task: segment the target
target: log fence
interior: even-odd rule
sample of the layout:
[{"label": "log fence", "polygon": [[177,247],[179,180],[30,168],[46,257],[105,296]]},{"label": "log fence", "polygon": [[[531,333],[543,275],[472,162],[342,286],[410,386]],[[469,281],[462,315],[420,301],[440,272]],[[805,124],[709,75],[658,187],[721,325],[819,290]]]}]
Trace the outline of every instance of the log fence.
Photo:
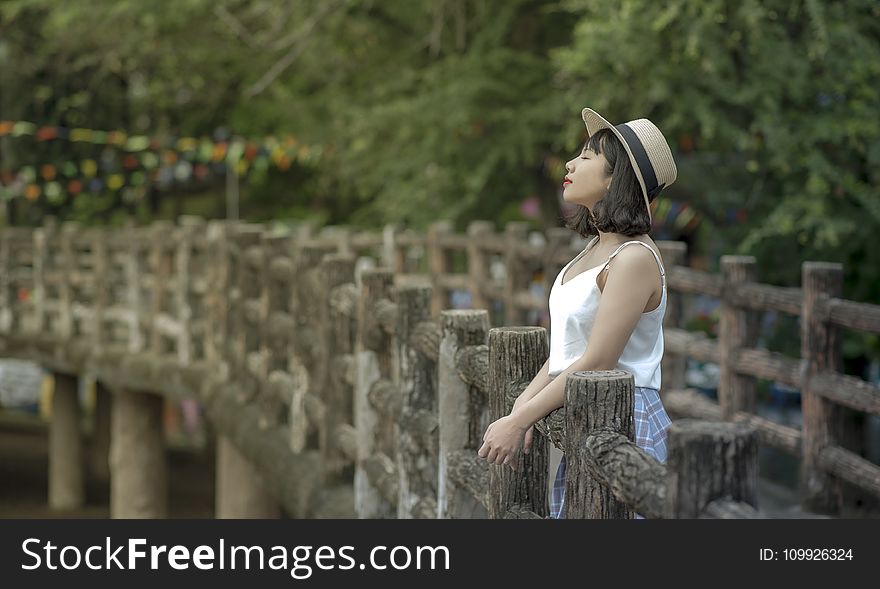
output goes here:
[{"label": "log fence", "polygon": [[[167,485],[160,422],[162,397],[194,396],[202,403],[217,437],[217,516],[408,518],[547,518],[550,443],[569,456],[564,518],[764,517],[756,505],[757,449],[763,443],[802,457],[804,506],[829,513],[840,508],[842,480],[880,496],[880,468],[840,445],[839,406],[877,415],[880,396],[877,386],[840,372],[840,330],[847,327],[880,334],[880,307],[841,299],[841,266],[806,261],[799,290],[756,283],[752,257],[724,256],[721,276],[686,268],[683,243],[660,242],[671,289],[665,322],[664,405],[677,417],[669,431],[669,460],[661,465],[633,443],[633,376],[620,371],[574,373],[566,379],[566,405],[538,422],[531,452],[518,458],[517,469],[489,465],[476,455],[487,425],[505,414],[548,357],[547,325],[524,325],[528,313],[546,313],[546,296],[536,295],[534,276],[545,289],[582,244],[566,230],[552,230],[535,246],[525,225],[512,223],[499,235],[488,222],[473,222],[464,235],[439,221],[424,236],[389,225],[378,236],[341,227],[279,229],[246,223],[182,217],[176,222],[112,230],[90,229],[50,220],[37,230],[7,228],[0,231],[0,352],[35,361],[54,373],[56,384],[50,463],[50,504],[61,509],[81,504],[84,496],[75,384],[78,377],[96,378],[110,406],[108,464],[112,517],[165,517]],[[768,378],[802,388],[804,423],[799,430],[755,415],[757,378]],[[756,313],[768,309],[801,317],[801,360],[756,348]],[[683,293],[718,297],[722,303],[718,340],[681,329]],[[717,362],[721,373],[717,403],[684,387],[685,358]],[[450,291],[468,291],[473,309],[450,309]],[[452,254],[465,254],[467,270],[453,274]],[[503,276],[489,269],[503,262]]]}]

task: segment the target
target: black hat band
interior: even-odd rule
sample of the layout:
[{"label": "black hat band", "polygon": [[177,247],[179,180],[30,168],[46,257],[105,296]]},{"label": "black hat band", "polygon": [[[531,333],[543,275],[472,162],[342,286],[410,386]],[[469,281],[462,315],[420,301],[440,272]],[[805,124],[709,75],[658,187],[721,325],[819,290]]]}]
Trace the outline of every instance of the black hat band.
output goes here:
[{"label": "black hat band", "polygon": [[621,134],[629,146],[631,151],[642,174],[644,180],[648,198],[651,199],[662,189],[664,185],[658,185],[657,179],[654,169],[642,144],[635,132],[627,124],[621,124],[614,126]]}]

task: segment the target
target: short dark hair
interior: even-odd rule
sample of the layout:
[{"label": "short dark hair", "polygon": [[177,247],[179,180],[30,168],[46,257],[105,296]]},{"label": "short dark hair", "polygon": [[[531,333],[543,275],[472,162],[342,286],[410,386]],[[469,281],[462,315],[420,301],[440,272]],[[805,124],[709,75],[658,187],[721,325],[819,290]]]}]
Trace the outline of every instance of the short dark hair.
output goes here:
[{"label": "short dark hair", "polygon": [[604,128],[594,133],[584,145],[584,149],[589,149],[597,154],[603,154],[607,162],[606,173],[613,177],[606,193],[595,205],[592,211],[584,205],[578,205],[575,212],[561,218],[566,227],[575,231],[583,237],[597,235],[599,231],[617,233],[628,236],[633,236],[650,233],[651,222],[642,191],[627,152],[618,137],[610,129]]}]

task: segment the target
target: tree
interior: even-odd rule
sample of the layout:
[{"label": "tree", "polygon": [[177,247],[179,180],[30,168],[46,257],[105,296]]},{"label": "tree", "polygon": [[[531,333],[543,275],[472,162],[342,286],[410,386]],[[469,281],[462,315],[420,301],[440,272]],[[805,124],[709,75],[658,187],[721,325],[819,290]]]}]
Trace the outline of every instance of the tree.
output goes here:
[{"label": "tree", "polygon": [[[695,204],[715,221],[706,228],[723,230],[724,241],[717,250],[755,254],[763,280],[791,285],[799,282],[800,261],[811,258],[845,263],[848,296],[864,300],[880,300],[880,248],[870,246],[880,225],[880,202],[877,192],[880,153],[880,95],[876,83],[880,69],[880,4],[867,0],[789,2],[785,0],[745,1],[720,0],[695,2],[681,0],[659,3],[648,0],[570,0],[564,6],[580,15],[571,44],[553,54],[573,107],[587,102],[616,121],[643,115],[657,122],[678,151],[679,179],[668,192]],[[749,220],[728,219],[727,210],[745,206]]]}]

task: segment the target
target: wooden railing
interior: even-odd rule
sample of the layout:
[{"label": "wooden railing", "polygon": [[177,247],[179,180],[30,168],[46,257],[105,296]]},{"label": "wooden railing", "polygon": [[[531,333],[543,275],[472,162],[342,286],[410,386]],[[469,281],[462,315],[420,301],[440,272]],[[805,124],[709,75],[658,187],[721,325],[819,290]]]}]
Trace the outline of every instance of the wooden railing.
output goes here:
[{"label": "wooden railing", "polygon": [[[242,460],[220,457],[225,469],[246,461],[260,476],[218,475],[218,516],[238,516],[227,488],[259,498],[259,488],[244,488],[252,478],[293,517],[547,517],[548,443],[553,443],[570,455],[566,517],[628,517],[637,511],[649,517],[755,517],[756,431],[761,442],[807,439],[807,421],[803,434],[746,413],[751,393],[742,373],[790,374],[786,358],[744,347],[751,333],[739,307],[732,306],[722,320],[722,344],[679,330],[678,299],[670,296],[663,381],[680,378],[681,355],[718,361],[724,373],[720,406],[690,391],[664,390],[664,404],[713,422],[676,421],[670,431],[668,464],[660,465],[632,443],[632,429],[614,430],[585,416],[600,414],[607,395],[624,396],[623,411],[607,423],[631,423],[632,378],[624,374],[583,373],[567,378],[566,407],[590,407],[587,411],[556,411],[536,425],[540,434],[518,470],[489,465],[476,454],[487,424],[510,411],[513,401],[546,360],[547,340],[544,327],[491,327],[489,309],[447,310],[449,289],[468,289],[475,305],[502,306],[501,317],[515,324],[529,311],[546,310],[546,297],[531,293],[536,269],[545,288],[582,244],[571,244],[569,230],[551,232],[544,246],[530,244],[524,225],[512,224],[498,237],[484,221],[472,224],[466,236],[453,234],[446,223],[435,224],[425,237],[388,227],[381,236],[353,234],[342,228],[271,230],[263,226],[184,218],[177,222],[112,231],[49,223],[37,230],[5,229],[0,234],[0,341],[4,355],[33,359],[56,373],[59,382],[72,375],[91,375],[113,392],[115,445],[109,470],[121,483],[111,486],[141,499],[114,498],[113,516],[162,516],[162,477],[143,472],[160,464],[156,434],[128,421],[138,412],[156,412],[146,397],[191,395],[201,400],[220,438],[218,451],[240,453]],[[679,266],[684,252],[679,244],[663,243],[672,290],[722,295],[730,306],[764,291],[768,304],[792,309],[792,290],[750,284],[731,271],[731,258],[725,258],[725,280]],[[812,296],[808,315],[818,327],[831,317],[855,322],[848,302]],[[834,384],[857,382],[818,364],[811,369],[807,399]],[[840,449],[821,444],[814,470],[841,477]],[[871,385],[862,383],[844,396],[870,410]],[[828,331],[813,327],[808,349],[825,350]],[[466,272],[451,273],[456,252],[466,255]],[[51,425],[70,432],[72,419],[59,413]],[[866,482],[874,475],[869,466],[849,459]],[[863,318],[878,311],[861,304]],[[153,442],[123,441],[134,434]],[[719,467],[736,477],[713,476]],[[58,452],[77,446],[73,437]]]},{"label": "wooden railing", "polygon": [[[804,509],[824,513],[838,513],[844,500],[841,485],[843,480],[880,497],[880,467],[840,445],[845,426],[840,417],[840,406],[880,416],[880,386],[841,373],[842,328],[880,334],[880,306],[844,300],[842,294],[842,265],[822,262],[803,262],[801,289],[755,283],[755,258],[747,256],[722,256],[720,276],[675,265],[669,268],[669,286],[674,292],[704,295],[720,298],[721,312],[717,341],[679,327],[680,314],[676,309],[668,316],[665,331],[665,365],[673,366],[676,355],[719,364],[718,403],[691,390],[671,390],[662,395],[666,408],[678,415],[751,424],[757,429],[761,443],[801,458],[801,498]],[[756,377],[799,388],[801,395],[802,427],[786,426],[756,415]],[[758,311],[775,311],[800,317],[801,358],[797,359],[756,347]],[[664,373],[664,381],[683,382],[681,363]],[[664,257],[681,260],[685,251],[674,245]]]}]

